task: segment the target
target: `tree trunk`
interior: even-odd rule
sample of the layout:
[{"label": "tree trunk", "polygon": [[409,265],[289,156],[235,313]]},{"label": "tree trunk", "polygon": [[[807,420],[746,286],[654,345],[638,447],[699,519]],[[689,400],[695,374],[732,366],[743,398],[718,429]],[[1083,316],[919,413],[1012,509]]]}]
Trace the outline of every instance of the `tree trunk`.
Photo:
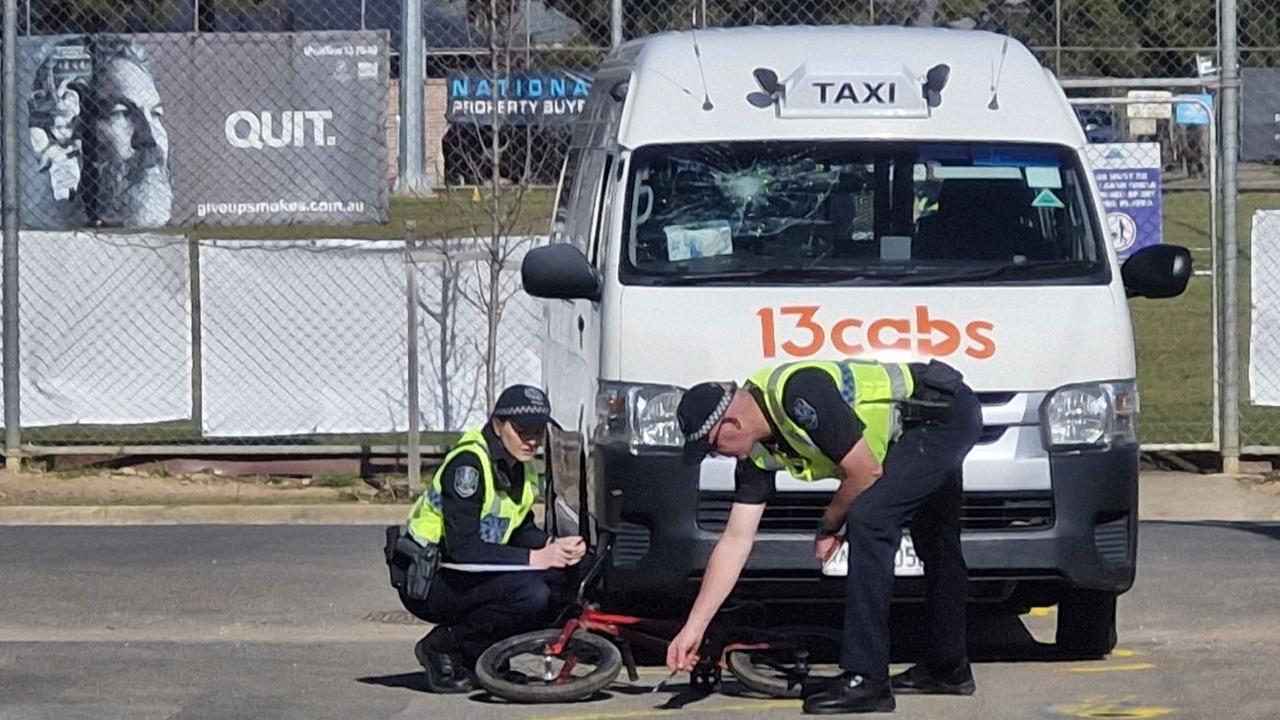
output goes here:
[{"label": "tree trunk", "polygon": [[[500,279],[502,255],[502,227],[500,183],[500,173],[502,148],[501,141],[501,117],[497,110],[498,105],[496,96],[491,108],[490,208],[491,230],[489,246],[489,284],[487,298],[488,331],[486,349],[486,405],[491,408],[496,401],[498,325],[500,321]],[[506,39],[505,28],[500,28],[498,0],[489,0],[489,41],[491,82],[496,83],[500,77],[499,38]]]}]

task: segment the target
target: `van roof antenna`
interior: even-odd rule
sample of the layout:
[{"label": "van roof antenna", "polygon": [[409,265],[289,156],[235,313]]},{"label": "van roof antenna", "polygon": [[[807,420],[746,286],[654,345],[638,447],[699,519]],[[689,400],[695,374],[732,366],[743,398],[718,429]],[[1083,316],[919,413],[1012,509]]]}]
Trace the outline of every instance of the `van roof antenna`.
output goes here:
[{"label": "van roof antenna", "polygon": [[991,87],[992,97],[987,107],[990,110],[998,110],[1000,107],[998,99],[998,89],[1003,70],[1005,59],[1007,55],[1008,45],[1008,37],[1006,36],[1002,44],[1001,50],[1000,61],[998,69],[993,67],[993,77]]},{"label": "van roof antenna", "polygon": [[706,111],[710,111],[714,109],[714,105],[710,98],[697,37],[697,31],[695,27],[692,31],[693,50],[696,58],[704,92],[704,97],[702,106],[702,110]]}]

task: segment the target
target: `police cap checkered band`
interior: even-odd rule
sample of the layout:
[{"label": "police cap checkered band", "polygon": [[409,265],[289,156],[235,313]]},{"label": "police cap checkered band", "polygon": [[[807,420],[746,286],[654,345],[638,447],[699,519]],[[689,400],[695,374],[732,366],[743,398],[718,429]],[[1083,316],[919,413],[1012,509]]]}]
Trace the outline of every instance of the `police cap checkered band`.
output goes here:
[{"label": "police cap checkered band", "polygon": [[677,421],[684,440],[684,453],[686,461],[691,463],[698,462],[712,449],[708,438],[716,426],[724,418],[737,387],[732,383],[709,382],[696,385],[684,393],[677,409]]},{"label": "police cap checkered band", "polygon": [[514,385],[507,388],[500,394],[492,413],[493,417],[512,421],[524,426],[531,426],[548,423],[550,416],[550,405],[545,393],[536,387],[525,385]]}]

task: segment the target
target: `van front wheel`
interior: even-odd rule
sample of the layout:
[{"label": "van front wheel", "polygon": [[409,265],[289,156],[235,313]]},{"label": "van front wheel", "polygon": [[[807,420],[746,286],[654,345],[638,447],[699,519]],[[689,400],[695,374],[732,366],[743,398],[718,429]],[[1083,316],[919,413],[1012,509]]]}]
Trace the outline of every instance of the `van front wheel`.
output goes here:
[{"label": "van front wheel", "polygon": [[1102,657],[1113,650],[1117,642],[1116,619],[1117,593],[1093,590],[1070,589],[1059,599],[1056,641],[1059,650],[1073,656],[1086,657]]}]

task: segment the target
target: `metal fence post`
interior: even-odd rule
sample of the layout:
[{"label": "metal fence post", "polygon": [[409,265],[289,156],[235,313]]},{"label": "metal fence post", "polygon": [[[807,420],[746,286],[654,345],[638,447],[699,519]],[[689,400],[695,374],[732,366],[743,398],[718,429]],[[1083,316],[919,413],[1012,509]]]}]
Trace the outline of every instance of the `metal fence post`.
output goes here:
[{"label": "metal fence post", "polygon": [[403,0],[402,25],[402,39],[400,53],[399,103],[400,107],[399,167],[397,191],[403,193],[421,193],[428,190],[425,173],[424,139],[424,71],[425,45],[422,20],[422,0]]},{"label": "metal fence post", "polygon": [[623,41],[623,31],[624,27],[623,12],[623,4],[622,0],[611,0],[611,47],[617,48]]},{"label": "metal fence post", "polygon": [[1062,46],[1063,42],[1062,33],[1062,0],[1055,0],[1055,59],[1054,74],[1060,76],[1062,71]]},{"label": "metal fence post", "polygon": [[20,450],[21,441],[20,422],[19,251],[19,201],[18,154],[17,27],[18,19],[17,0],[5,0],[3,36],[3,202],[3,378],[6,469],[13,471],[21,468]]},{"label": "metal fence post", "polygon": [[198,229],[194,229],[188,235],[188,269],[191,352],[191,412],[193,423],[199,432],[203,434],[203,314],[201,292],[200,242]]},{"label": "metal fence post", "polygon": [[1222,429],[1222,456],[1223,472],[1231,474],[1239,472],[1240,438],[1239,415],[1239,351],[1238,329],[1239,315],[1237,259],[1239,232],[1237,214],[1239,139],[1239,59],[1237,43],[1238,23],[1236,0],[1224,0],[1221,4],[1222,57],[1221,80],[1223,176],[1223,296]]},{"label": "metal fence post", "polygon": [[419,301],[416,264],[413,256],[416,233],[416,222],[406,221],[405,256],[407,312],[407,369],[408,421],[408,482],[410,491],[415,497],[421,490],[421,466],[419,388],[418,319],[418,305]]}]

